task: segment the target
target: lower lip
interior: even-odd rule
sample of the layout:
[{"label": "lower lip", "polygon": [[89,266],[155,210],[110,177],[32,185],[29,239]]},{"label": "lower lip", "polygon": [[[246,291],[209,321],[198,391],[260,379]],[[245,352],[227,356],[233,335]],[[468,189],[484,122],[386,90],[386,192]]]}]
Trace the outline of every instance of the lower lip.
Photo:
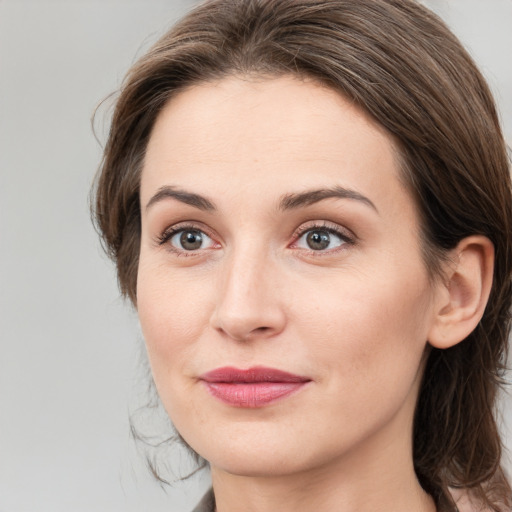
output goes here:
[{"label": "lower lip", "polygon": [[232,406],[246,408],[256,408],[264,406],[289,396],[302,388],[308,382],[286,382],[226,383],[222,383],[204,382],[211,395],[223,402]]}]

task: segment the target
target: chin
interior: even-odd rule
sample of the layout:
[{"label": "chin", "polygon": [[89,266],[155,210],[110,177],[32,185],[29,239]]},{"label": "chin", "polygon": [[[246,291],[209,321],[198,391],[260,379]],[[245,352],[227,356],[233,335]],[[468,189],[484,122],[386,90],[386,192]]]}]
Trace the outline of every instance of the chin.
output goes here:
[{"label": "chin", "polygon": [[[202,439],[196,444],[192,438],[188,441],[194,450],[207,460],[213,470],[217,469],[228,474],[247,477],[282,477],[320,468],[333,462],[336,451],[332,445],[320,447],[312,440],[300,439],[291,431],[287,435],[267,432],[267,436],[262,435],[260,426],[258,435],[256,428],[251,432],[240,433],[236,434],[230,432],[223,436],[219,433],[206,442]],[[313,447],[313,452],[307,449]]]},{"label": "chin", "polygon": [[183,429],[184,438],[188,445],[209,463],[212,468],[217,468],[228,473],[243,476],[251,476],[255,477],[274,476],[290,473],[304,469],[304,460],[299,460],[299,456],[304,459],[305,452],[297,453],[297,439],[291,432],[288,436],[288,443],[281,432],[266,432],[262,425],[253,424],[247,425],[243,428],[239,425],[223,426],[226,428],[213,428],[209,431],[209,435],[205,436],[203,431],[194,436],[194,431]]},{"label": "chin", "polygon": [[249,452],[234,454],[232,451],[229,456],[212,457],[213,460],[209,461],[212,468],[217,468],[222,471],[233,475],[256,478],[275,477],[280,477],[298,473],[311,468],[309,464],[304,460],[299,460],[296,453],[291,452],[287,454],[270,453],[266,452],[253,453]]}]

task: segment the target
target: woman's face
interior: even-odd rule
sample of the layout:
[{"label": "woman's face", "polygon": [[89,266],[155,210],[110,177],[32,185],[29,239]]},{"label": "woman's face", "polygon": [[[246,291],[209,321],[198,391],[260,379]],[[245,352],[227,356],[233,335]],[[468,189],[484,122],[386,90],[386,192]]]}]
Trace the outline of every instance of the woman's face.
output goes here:
[{"label": "woman's face", "polygon": [[433,319],[435,292],[421,257],[418,218],[412,198],[401,182],[393,140],[382,128],[338,93],[309,81],[291,78],[231,78],[190,88],[173,98],[159,116],[150,139],[141,179],[142,235],[137,293],[139,316],[157,389],[170,418],[185,440],[216,469],[244,475],[288,474],[309,469],[367,463],[369,458],[410,459],[412,421],[426,344]]}]

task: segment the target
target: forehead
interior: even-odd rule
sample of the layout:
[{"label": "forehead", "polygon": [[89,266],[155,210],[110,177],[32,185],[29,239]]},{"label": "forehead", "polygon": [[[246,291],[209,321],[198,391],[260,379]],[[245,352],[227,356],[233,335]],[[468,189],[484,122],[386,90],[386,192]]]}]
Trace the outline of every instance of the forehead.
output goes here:
[{"label": "forehead", "polygon": [[191,87],[181,92],[171,99],[157,118],[148,146],[142,175],[141,198],[143,202],[162,185],[175,184],[204,193],[221,188],[248,192],[253,189],[266,193],[286,193],[290,187],[307,188],[332,184],[348,186],[361,192],[371,193],[377,183],[380,187],[379,194],[385,196],[394,195],[400,185],[396,145],[390,135],[368,115],[339,93],[313,81],[288,76],[278,78],[232,77]]}]

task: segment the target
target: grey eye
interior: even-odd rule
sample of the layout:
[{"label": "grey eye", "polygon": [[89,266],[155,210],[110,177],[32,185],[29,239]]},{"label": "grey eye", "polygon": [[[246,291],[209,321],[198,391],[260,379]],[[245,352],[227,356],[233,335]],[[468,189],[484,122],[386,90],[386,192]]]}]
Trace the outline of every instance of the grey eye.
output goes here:
[{"label": "grey eye", "polygon": [[307,233],[306,240],[307,246],[313,250],[322,250],[328,248],[331,242],[331,237],[329,233],[322,231],[312,231]]},{"label": "grey eye", "polygon": [[170,241],[171,244],[178,249],[188,251],[193,251],[210,247],[213,242],[211,238],[201,231],[192,229],[178,231],[178,232],[173,235]]},{"label": "grey eye", "polygon": [[297,247],[317,251],[322,251],[335,248],[340,246],[346,242],[341,235],[335,233],[330,230],[322,229],[311,229],[302,234],[297,243]]}]

